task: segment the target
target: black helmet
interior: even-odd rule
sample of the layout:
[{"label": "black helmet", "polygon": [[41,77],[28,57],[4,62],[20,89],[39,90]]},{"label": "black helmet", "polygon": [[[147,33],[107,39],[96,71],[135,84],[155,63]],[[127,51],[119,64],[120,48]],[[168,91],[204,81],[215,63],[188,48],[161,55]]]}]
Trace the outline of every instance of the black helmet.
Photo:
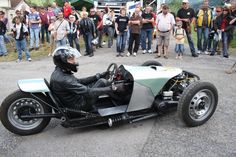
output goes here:
[{"label": "black helmet", "polygon": [[74,64],[68,63],[67,59],[74,57],[78,58],[78,57],[82,56],[81,55],[78,50],[68,46],[59,46],[59,47],[55,49],[52,55],[53,57],[54,64],[59,67],[66,72],[72,72],[70,71],[77,72],[77,67],[79,66],[78,62]]}]

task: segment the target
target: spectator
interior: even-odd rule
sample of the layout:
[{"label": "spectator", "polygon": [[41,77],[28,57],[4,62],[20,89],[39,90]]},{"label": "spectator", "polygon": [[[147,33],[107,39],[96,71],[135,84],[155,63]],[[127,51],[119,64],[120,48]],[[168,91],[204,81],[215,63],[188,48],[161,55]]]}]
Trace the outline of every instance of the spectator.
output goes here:
[{"label": "spectator", "polygon": [[[144,13],[142,15],[143,21],[142,19],[143,26],[142,24],[141,35],[141,46],[143,50],[143,54],[148,53],[146,52],[151,53],[152,53],[151,47],[152,41],[153,35],[152,37],[153,31],[154,26],[153,28],[153,26],[154,18],[152,13],[151,12],[152,8],[149,6],[147,6]],[[146,38],[148,38],[148,46],[146,49]]]},{"label": "spectator", "polygon": [[40,29],[39,25],[41,22],[41,20],[39,14],[36,10],[36,7],[34,6],[30,8],[31,10],[31,12],[28,17],[29,21],[30,35],[30,49],[29,49],[30,51],[34,49],[34,42],[35,44],[35,50],[38,50],[39,48],[39,33]]},{"label": "spectator", "polygon": [[21,11],[17,10],[16,10],[15,14],[16,12],[16,16],[13,18],[12,23],[15,24],[15,18],[18,17],[20,18],[20,21],[26,25],[26,20],[22,14],[21,15]]},{"label": "spectator", "polygon": [[50,21],[52,20],[50,19],[55,17],[54,11],[53,13],[53,8],[50,6],[48,6],[47,15],[48,20]]},{"label": "spectator", "polygon": [[92,44],[91,42],[93,38],[95,38],[96,33],[95,32],[95,26],[93,22],[89,17],[88,19],[88,13],[86,12],[82,12],[82,19],[79,24],[79,28],[80,32],[83,36],[85,44],[86,50],[85,56],[89,56],[90,57],[94,56]]},{"label": "spectator", "polygon": [[76,47],[76,48],[80,53],[80,48],[79,41],[77,37],[77,27],[76,20],[74,15],[70,15],[69,18],[69,30],[68,37],[69,43],[71,47],[74,47],[74,42]]},{"label": "spectator", "polygon": [[118,52],[117,57],[121,56],[123,57],[122,53],[124,53],[126,43],[127,39],[127,35],[128,27],[129,18],[126,15],[126,10],[123,8],[121,8],[120,12],[120,16],[117,17],[115,23],[115,28],[117,36],[116,46],[117,54]]},{"label": "spectator", "polygon": [[55,23],[54,30],[54,36],[56,43],[56,47],[63,46],[67,45],[66,44],[67,36],[67,34],[69,30],[69,25],[68,21],[63,18],[63,14],[64,13],[60,12],[58,14],[58,19]]},{"label": "spectator", "polygon": [[43,8],[40,8],[40,12],[39,14],[41,21],[41,42],[44,43],[45,41],[45,34],[46,36],[46,40],[49,44],[49,34],[48,30],[49,24],[49,20],[48,15],[45,9],[46,8],[41,7]]},{"label": "spectator", "polygon": [[182,58],[184,51],[184,46],[185,38],[186,34],[184,29],[182,27],[182,21],[178,21],[177,23],[177,27],[174,32],[174,36],[176,40],[175,52],[177,53],[176,55],[176,59],[182,59]]},{"label": "spectator", "polygon": [[[130,30],[130,34],[129,43],[128,52],[126,56],[130,56],[132,53],[134,57],[135,55],[136,57],[139,48],[140,40],[140,35],[142,24],[142,17],[140,15],[140,9],[138,8],[136,8],[134,13],[131,17],[129,21]],[[134,47],[133,49],[133,44],[135,41]]]},{"label": "spectator", "polygon": [[[228,58],[228,39],[229,33],[233,26],[231,25],[230,24],[231,19],[230,14],[230,9],[226,7],[224,7],[223,10],[223,14],[222,14],[218,17],[216,19],[216,29],[220,31],[222,35],[222,47],[223,57]],[[213,51],[212,54],[213,56],[215,53],[215,51]]]},{"label": "spectator", "polygon": [[51,54],[53,51],[55,47],[55,25],[56,17],[51,17],[49,26],[48,30],[50,35],[50,51],[48,55],[49,56],[51,56]]},{"label": "spectator", "polygon": [[111,48],[112,44],[113,45],[114,29],[115,16],[114,11],[109,9],[109,8],[108,6],[105,10],[105,13],[103,17],[103,33],[107,33],[108,35],[108,48]]},{"label": "spectator", "polygon": [[97,14],[100,18],[102,20],[98,22],[97,28],[98,42],[98,47],[102,48],[102,42],[103,28],[103,20],[102,22],[103,17],[103,13],[100,9],[99,11],[98,9]]},{"label": "spectator", "polygon": [[213,22],[212,34],[213,32],[213,45],[210,55],[213,56],[214,56],[215,53],[217,49],[217,46],[218,48],[220,43],[219,41],[221,38],[221,31],[217,29],[216,21],[218,17],[222,14],[222,7],[218,6],[217,5],[215,9],[216,15],[215,19],[214,17],[212,24]]},{"label": "spectator", "polygon": [[157,41],[158,49],[159,51],[156,57],[159,58],[161,55],[163,45],[164,47],[164,58],[167,59],[168,57],[167,58],[168,53],[168,49],[170,37],[171,32],[175,24],[175,20],[173,15],[170,13],[169,12],[169,7],[166,5],[165,4],[162,8],[162,13],[157,16],[157,32],[158,30]]},{"label": "spectator", "polygon": [[59,13],[63,10],[56,4],[58,3],[54,2],[52,4],[52,8],[55,16],[57,17],[58,16],[58,12]]},{"label": "spectator", "polygon": [[75,16],[75,20],[76,24],[78,24],[79,18],[74,7],[73,6],[71,7],[72,11],[70,15],[71,15]]},{"label": "spectator", "polygon": [[18,63],[21,62],[22,58],[22,50],[24,51],[26,55],[26,59],[27,61],[31,61],[30,55],[27,47],[27,43],[26,38],[28,35],[28,30],[25,24],[21,22],[21,21],[20,17],[16,17],[15,19],[15,23],[12,30],[13,32],[14,37],[16,41],[16,46],[18,54],[18,59],[17,61]]},{"label": "spectator", "polygon": [[[4,36],[6,32],[7,28],[6,30],[6,26],[3,21],[0,20],[0,57],[3,56],[7,56],[8,53],[7,52],[6,46],[4,40]],[[0,11],[0,16],[2,16],[3,12],[4,11]]]},{"label": "spectator", "polygon": [[89,18],[93,21],[96,28],[96,36],[98,36],[98,29],[99,25],[102,20],[102,18],[96,14],[95,10],[96,9],[92,8],[90,10]]},{"label": "spectator", "polygon": [[28,24],[28,20],[27,22],[29,13],[26,9],[26,6],[24,5],[22,5],[21,10],[20,9],[21,13],[22,17],[23,16],[26,21],[26,24]]},{"label": "spectator", "polygon": [[[197,42],[198,54],[205,53],[207,56],[208,54],[207,50],[209,34],[211,25],[212,25],[212,12],[211,10],[205,2],[202,6],[202,7],[196,14],[196,22],[195,31],[197,31]],[[202,41],[202,35],[204,37],[203,44]]]},{"label": "spectator", "polygon": [[187,36],[187,38],[191,52],[193,57],[198,57],[198,54],[197,56],[196,52],[192,38],[191,33],[191,23],[194,23],[195,19],[195,13],[193,9],[189,7],[189,1],[187,0],[183,0],[182,3],[182,8],[178,10],[176,20],[178,21],[182,21],[183,23],[183,24],[182,28],[186,30],[185,31]]},{"label": "spectator", "polygon": [[72,10],[70,3],[67,1],[65,1],[63,9],[64,17],[64,18],[68,19],[70,14],[71,14]]},{"label": "spectator", "polygon": [[8,18],[5,17],[5,12],[1,11],[0,15],[0,19],[7,27],[8,22]]}]

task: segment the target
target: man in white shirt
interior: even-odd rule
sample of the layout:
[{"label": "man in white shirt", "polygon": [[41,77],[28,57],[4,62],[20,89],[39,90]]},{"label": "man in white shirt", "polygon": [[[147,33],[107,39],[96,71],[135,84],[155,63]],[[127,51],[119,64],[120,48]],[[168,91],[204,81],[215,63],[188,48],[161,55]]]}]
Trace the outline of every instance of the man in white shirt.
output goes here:
[{"label": "man in white shirt", "polygon": [[164,58],[166,59],[168,58],[167,55],[169,43],[171,31],[174,25],[175,25],[175,21],[174,16],[170,13],[169,12],[169,7],[167,5],[163,5],[162,9],[162,13],[160,13],[157,17],[156,22],[157,20],[157,29],[158,33],[157,40],[158,50],[159,50],[157,55],[156,58],[157,58],[161,57],[162,47],[164,44]]},{"label": "man in white shirt", "polygon": [[54,38],[55,36],[56,45],[57,47],[61,46],[65,46],[66,45],[67,35],[70,29],[68,21],[63,18],[63,14],[64,13],[60,12],[58,14],[58,19],[55,23],[54,30],[55,34]]}]

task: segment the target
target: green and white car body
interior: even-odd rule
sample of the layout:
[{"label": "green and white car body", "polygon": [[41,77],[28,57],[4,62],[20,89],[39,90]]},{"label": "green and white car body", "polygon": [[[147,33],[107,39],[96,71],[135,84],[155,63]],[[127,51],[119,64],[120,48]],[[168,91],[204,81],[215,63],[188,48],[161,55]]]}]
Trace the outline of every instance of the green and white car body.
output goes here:
[{"label": "green and white car body", "polygon": [[178,68],[169,67],[157,66],[129,66],[123,65],[124,69],[126,70],[132,75],[134,83],[133,87],[133,91],[127,110],[127,112],[136,111],[149,108],[151,107],[155,99],[155,97],[162,89],[169,80],[174,77],[182,73],[182,69]]}]

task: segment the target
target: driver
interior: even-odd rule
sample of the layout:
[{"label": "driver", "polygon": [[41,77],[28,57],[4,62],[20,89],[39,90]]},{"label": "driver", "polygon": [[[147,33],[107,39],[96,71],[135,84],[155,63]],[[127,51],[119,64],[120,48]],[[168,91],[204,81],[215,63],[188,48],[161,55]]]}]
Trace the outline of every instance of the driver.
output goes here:
[{"label": "driver", "polygon": [[51,76],[50,83],[52,90],[59,98],[65,106],[74,109],[89,111],[93,109],[93,104],[96,100],[99,95],[108,94],[113,91],[109,82],[105,78],[108,72],[104,72],[100,74],[99,73],[93,76],[81,79],[76,78],[73,73],[77,72],[78,65],[77,58],[81,56],[79,52],[75,49],[70,47],[65,46],[61,46],[56,49],[53,53],[53,61],[56,66],[54,71]]}]

